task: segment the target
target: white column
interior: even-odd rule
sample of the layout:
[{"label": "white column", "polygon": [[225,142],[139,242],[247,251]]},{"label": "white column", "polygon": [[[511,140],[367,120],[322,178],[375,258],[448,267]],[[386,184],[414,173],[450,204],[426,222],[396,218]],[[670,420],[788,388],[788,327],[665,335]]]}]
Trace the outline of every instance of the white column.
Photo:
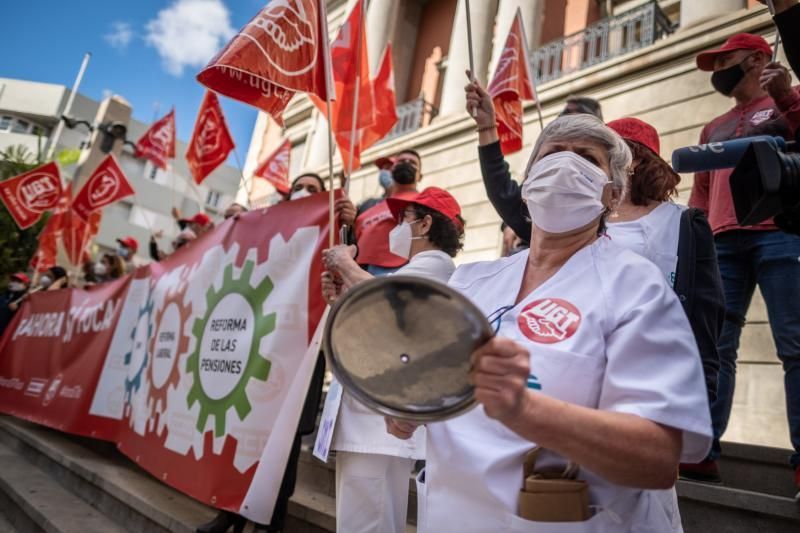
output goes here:
[{"label": "white column", "polygon": [[492,50],[492,56],[488,72],[489,78],[493,74],[505,43],[506,38],[518,8],[520,9],[526,34],[528,39],[527,46],[531,52],[538,44],[543,8],[543,2],[539,0],[499,0]]},{"label": "white column", "polygon": [[306,140],[306,149],[305,160],[301,166],[302,171],[308,170],[309,171],[317,169],[328,163],[328,134],[327,130],[328,126],[325,118],[322,114],[315,110],[315,117],[313,118],[314,124],[313,128],[309,133]]},{"label": "white column", "polygon": [[366,30],[368,51],[370,67],[370,71],[373,75],[377,70],[384,48],[388,41],[392,40],[394,34],[395,24],[399,13],[400,5],[400,0],[370,0],[366,16]]},{"label": "white column", "polygon": [[[465,110],[464,87],[467,81],[465,72],[469,67],[469,58],[466,21],[465,0],[458,0],[449,49],[446,72],[444,77],[440,110],[440,117]],[[475,70],[475,74],[480,82],[485,86],[491,52],[493,31],[497,9],[497,0],[474,0],[470,3]]]},{"label": "white column", "polygon": [[721,16],[747,7],[747,0],[717,0],[709,1],[687,0],[681,0],[680,11],[680,27],[683,28],[689,27],[717,16]]}]

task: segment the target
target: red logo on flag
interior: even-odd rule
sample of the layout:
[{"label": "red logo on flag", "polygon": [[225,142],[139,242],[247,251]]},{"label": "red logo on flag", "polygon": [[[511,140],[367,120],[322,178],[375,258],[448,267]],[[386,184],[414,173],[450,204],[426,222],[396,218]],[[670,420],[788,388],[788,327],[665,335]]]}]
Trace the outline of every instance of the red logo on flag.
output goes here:
[{"label": "red logo on flag", "polygon": [[92,212],[100,209],[124,197],[134,194],[134,191],[112,154],[109,154],[98,166],[78,193],[72,204],[73,211],[84,221],[88,221]]},{"label": "red logo on flag", "polygon": [[13,178],[0,182],[0,197],[16,223],[21,229],[25,229],[36,223],[45,211],[52,209],[57,205],[62,193],[62,185],[59,170],[56,164],[52,162],[36,168]]},{"label": "red logo on flag", "polygon": [[522,99],[535,100],[536,96],[530,71],[525,34],[521,14],[518,10],[509,32],[504,48],[500,56],[493,78],[488,87],[488,93],[492,97],[496,112],[496,119],[502,150],[505,155],[522,149],[522,118],[523,114]]},{"label": "red logo on flag", "polygon": [[210,91],[206,91],[189,145],[186,156],[189,167],[196,183],[200,183],[216,168],[225,161],[234,147],[234,143],[228,129],[216,94]]},{"label": "red logo on flag", "polygon": [[255,176],[265,179],[275,187],[280,193],[285,194],[289,192],[289,177],[290,159],[291,141],[288,139],[277,149],[258,167],[254,173]]},{"label": "red logo on flag", "polygon": [[328,85],[325,70],[325,55],[327,51],[327,18],[324,0],[272,0],[255,16],[197,76],[198,81],[207,87],[224,95],[257,107],[267,112],[280,124],[282,113],[295,91],[314,93],[325,100]]},{"label": "red logo on flag", "polygon": [[553,298],[547,298],[532,302],[523,309],[518,318],[518,326],[523,334],[532,341],[545,344],[557,343],[567,339],[574,335],[581,323],[581,313],[573,304],[565,300]]},{"label": "red logo on flag", "polygon": [[138,141],[135,148],[135,156],[150,160],[157,167],[163,169],[167,169],[167,159],[175,158],[175,114],[174,109],[172,111],[151,125],[147,131]]}]

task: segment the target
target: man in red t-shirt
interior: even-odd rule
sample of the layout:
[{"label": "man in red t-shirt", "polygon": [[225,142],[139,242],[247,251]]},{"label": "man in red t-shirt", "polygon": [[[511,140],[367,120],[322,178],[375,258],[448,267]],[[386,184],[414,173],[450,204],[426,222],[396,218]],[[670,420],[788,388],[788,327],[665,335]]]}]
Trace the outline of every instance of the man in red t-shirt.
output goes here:
[{"label": "man in red t-shirt", "polygon": [[[354,223],[356,243],[358,247],[358,254],[356,261],[366,270],[376,276],[386,275],[397,270],[408,262],[407,258],[396,255],[390,251],[389,234],[399,223],[392,215],[384,198],[358,214]],[[417,186],[422,178],[421,159],[418,153],[412,149],[404,149],[389,160],[379,160],[375,163],[382,167],[390,162],[393,182],[390,193],[387,197],[412,200],[418,195]],[[345,204],[352,206],[349,199],[344,198],[337,202],[337,209],[344,209]]]},{"label": "man in red t-shirt", "polygon": [[[795,452],[791,459],[800,489],[800,261],[800,237],[779,231],[771,218],[753,226],[742,227],[737,222],[729,182],[732,169],[696,173],[689,204],[705,211],[714,234],[726,302],[726,319],[718,343],[720,365],[717,398],[711,405],[714,441],[709,458],[697,465],[681,465],[681,476],[699,481],[720,482],[716,461],[721,453],[719,440],[727,426],[734,393],[736,360],[742,326],[756,285],[760,288],[765,301],[778,354],[784,365],[787,406],[791,437]],[[790,85],[790,76],[786,68],[771,61],[772,49],[760,35],[738,34],[728,39],[721,48],[701,53],[695,58],[699,69],[712,72],[711,83],[718,92],[735,100],[734,107],[705,126],[700,136],[700,143],[716,142],[757,135],[772,135],[792,139],[800,124],[800,91]]]}]

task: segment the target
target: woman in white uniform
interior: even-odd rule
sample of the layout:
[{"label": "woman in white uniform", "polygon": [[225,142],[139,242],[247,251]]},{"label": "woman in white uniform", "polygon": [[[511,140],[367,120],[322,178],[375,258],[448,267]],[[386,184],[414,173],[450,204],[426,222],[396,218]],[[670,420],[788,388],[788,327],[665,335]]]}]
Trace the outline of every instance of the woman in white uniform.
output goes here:
[{"label": "woman in white uniform", "polygon": [[[571,115],[555,119],[538,137],[521,190],[534,221],[530,251],[499,260],[462,266],[454,274],[449,284],[464,293],[492,320],[498,334],[473,354],[472,378],[478,407],[460,417],[427,426],[426,479],[420,490],[419,532],[662,532],[682,531],[672,490],[679,461],[703,458],[711,442],[710,416],[697,347],[680,302],[654,263],[616,245],[603,232],[614,195],[622,191],[631,162],[630,150],[618,135],[590,115]],[[545,449],[546,466],[563,466],[569,461],[580,465],[579,478],[587,482],[593,514],[585,522],[536,522],[520,518],[518,505],[526,456],[536,445]],[[388,420],[388,431],[401,438],[415,434],[412,424]]]},{"label": "woman in white uniform", "polygon": [[[425,459],[425,438],[424,431],[405,441],[387,434],[383,417],[374,413],[344,392],[331,447],[336,450],[336,503],[337,531],[349,533],[401,533],[405,531],[408,499],[408,483],[415,460]],[[418,276],[446,283],[455,269],[453,258],[463,246],[464,223],[458,203],[447,191],[430,186],[412,200],[389,198],[386,202],[399,224],[390,234],[390,249],[394,254],[409,258],[409,262],[393,274]],[[352,257],[355,247],[339,246],[323,252],[327,271],[323,275],[323,294],[331,303],[344,291],[356,284],[374,277],[359,266]]]}]

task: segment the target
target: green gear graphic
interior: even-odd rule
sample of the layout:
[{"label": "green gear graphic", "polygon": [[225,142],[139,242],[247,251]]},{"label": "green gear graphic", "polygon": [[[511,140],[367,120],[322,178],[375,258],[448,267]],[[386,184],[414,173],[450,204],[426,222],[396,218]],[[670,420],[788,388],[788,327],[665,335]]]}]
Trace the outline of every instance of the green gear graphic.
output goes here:
[{"label": "green gear graphic", "polygon": [[[187,358],[186,371],[193,374],[193,383],[186,399],[190,409],[196,401],[200,403],[200,410],[196,427],[202,433],[209,415],[215,415],[215,436],[222,436],[225,432],[225,417],[228,410],[234,406],[240,419],[244,419],[249,413],[252,407],[247,397],[245,388],[251,378],[266,381],[270,371],[271,363],[259,354],[260,339],[275,330],[276,314],[261,315],[262,304],[273,290],[273,283],[268,275],[257,287],[253,288],[249,282],[255,263],[249,260],[244,263],[238,279],[233,278],[233,265],[228,265],[224,272],[222,287],[217,291],[211,285],[206,294],[207,309],[203,318],[195,320],[192,331],[197,341],[195,351]],[[203,390],[200,378],[200,353],[206,324],[219,302],[226,296],[234,293],[242,296],[252,307],[255,318],[255,323],[248,359],[239,381],[230,393],[220,399],[212,399]]]}]

